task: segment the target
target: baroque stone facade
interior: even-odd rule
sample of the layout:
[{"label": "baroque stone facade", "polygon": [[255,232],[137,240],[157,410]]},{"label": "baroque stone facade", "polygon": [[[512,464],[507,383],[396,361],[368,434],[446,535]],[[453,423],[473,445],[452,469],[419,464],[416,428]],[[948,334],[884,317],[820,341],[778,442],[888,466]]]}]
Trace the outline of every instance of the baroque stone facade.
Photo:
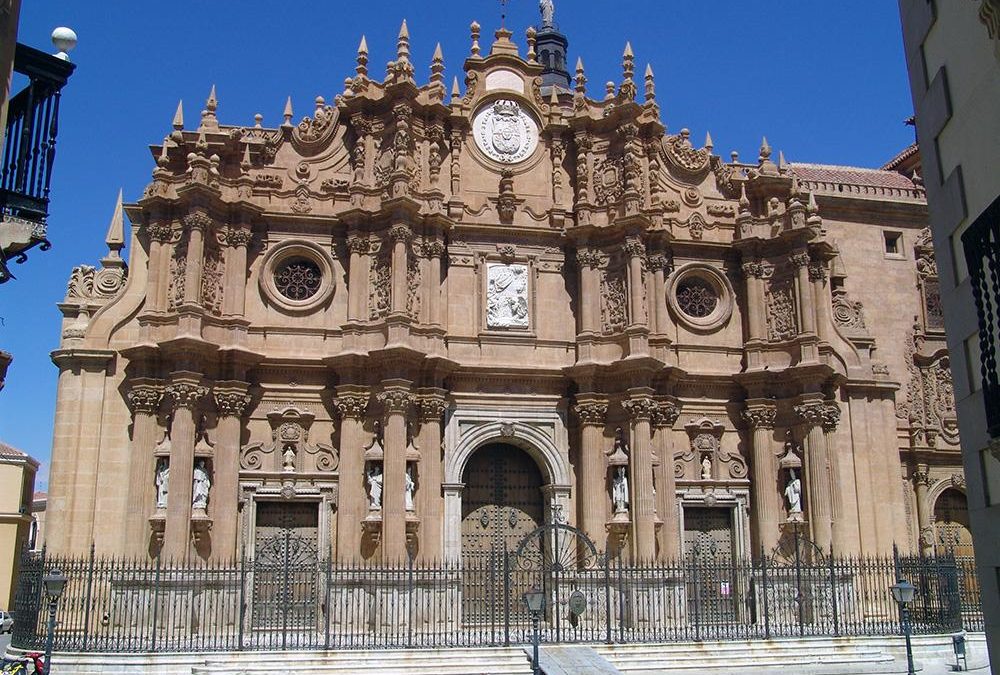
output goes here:
[{"label": "baroque stone facade", "polygon": [[773,550],[791,527],[802,529],[823,550],[866,554],[933,546],[934,499],[960,475],[954,404],[922,187],[897,166],[876,170],[776,162],[765,139],[757,162],[723,161],[711,146],[695,147],[686,128],[669,134],[659,109],[652,69],[637,81],[632,47],[625,49],[620,84],[591,98],[582,62],[572,81],[565,69],[565,38],[549,24],[528,31],[525,55],[502,28],[485,54],[476,23],[462,78],[446,88],[442,53],[435,51],[429,84],[417,84],[405,23],[384,80],[369,72],[366,42],[343,92],[296,121],[290,101],[278,127],[222,123],[214,88],[194,129],[179,108],[165,141],[154,149],[153,180],[139,200],[123,207],[132,223],[129,266],[121,262],[122,219],[116,215],[103,268],[74,269],[65,303],[62,345],[52,356],[60,371],[47,541],[51,551],[138,555],[224,559],[267,554],[275,533],[292,534],[316,555],[344,560],[456,559],[506,545],[543,522],[563,522],[580,528],[603,549],[645,562],[711,549],[734,555]]}]

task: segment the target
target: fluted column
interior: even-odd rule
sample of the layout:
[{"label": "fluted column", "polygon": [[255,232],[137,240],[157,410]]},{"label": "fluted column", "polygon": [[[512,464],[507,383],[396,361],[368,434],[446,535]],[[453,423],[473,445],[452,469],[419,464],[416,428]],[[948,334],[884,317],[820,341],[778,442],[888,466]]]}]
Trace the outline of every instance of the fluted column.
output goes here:
[{"label": "fluted column", "polygon": [[406,313],[407,294],[407,245],[412,235],[410,228],[404,224],[396,224],[390,230],[390,236],[392,243],[391,290],[391,313],[402,314]]},{"label": "fluted column", "polygon": [[444,502],[442,492],[443,469],[441,445],[441,429],[442,419],[447,406],[443,390],[421,392],[418,402],[421,424],[419,436],[419,449],[421,454],[416,499],[417,512],[421,519],[420,532],[420,558],[426,562],[438,562],[442,560],[443,551],[442,530],[444,515]]},{"label": "fluted column", "polygon": [[580,314],[580,331],[584,333],[598,333],[600,329],[597,309],[600,298],[600,285],[598,268],[602,258],[596,251],[581,249],[577,253],[577,259],[579,268],[580,286],[579,308]]},{"label": "fluted column", "polygon": [[748,402],[748,407],[742,414],[751,431],[752,439],[753,493],[752,512],[758,547],[762,548],[765,554],[769,554],[777,544],[780,537],[781,489],[778,468],[772,441],[776,410],[774,403],[769,401],[756,400]]},{"label": "fluted column", "polygon": [[435,240],[427,243],[424,247],[424,251],[429,260],[429,287],[427,292],[428,298],[428,322],[434,325],[444,325],[441,310],[441,268],[442,258],[445,252],[445,245],[440,241]]},{"label": "fluted column", "polygon": [[827,276],[827,271],[824,263],[818,260],[809,262],[808,271],[809,279],[812,285],[812,294],[814,302],[817,322],[817,333],[820,340],[829,341],[832,322],[831,314],[832,301],[829,288],[826,282]]},{"label": "fluted column", "polygon": [[243,425],[242,418],[250,400],[247,383],[235,381],[217,383],[214,394],[218,415],[213,463],[214,482],[209,503],[210,514],[213,522],[211,555],[214,560],[235,560],[237,556],[238,523],[236,518],[239,498],[239,458]]},{"label": "fluted column", "polygon": [[912,474],[915,494],[919,536],[918,541],[921,553],[925,555],[932,555],[934,551],[933,527],[930,516],[930,506],[928,498],[928,492],[930,484],[929,468],[927,464],[918,464]]},{"label": "fluted column", "polygon": [[808,519],[811,525],[814,543],[824,552],[829,551],[832,540],[832,510],[831,487],[829,477],[829,462],[823,425],[824,404],[814,401],[795,406],[795,413],[803,420],[807,427],[805,468],[807,477],[806,488],[809,508]]},{"label": "fluted column", "polygon": [[630,296],[630,325],[647,325],[647,312],[644,300],[644,278],[642,266],[642,260],[646,250],[644,245],[638,237],[629,237],[623,246],[623,250],[628,257],[628,276]]},{"label": "fluted column", "polygon": [[642,563],[652,561],[655,557],[655,525],[656,515],[653,491],[651,436],[651,418],[656,405],[646,391],[630,391],[630,398],[623,401],[622,405],[630,417],[631,434],[630,479],[632,490],[630,507],[633,524],[633,551],[636,562]]},{"label": "fluted column", "polygon": [[803,251],[792,255],[791,261],[796,270],[795,282],[799,323],[801,334],[816,334],[816,321],[812,288],[809,278],[808,268],[810,260],[808,253]]},{"label": "fluted column", "polygon": [[581,434],[580,452],[578,461],[579,473],[577,485],[577,510],[580,528],[597,544],[600,550],[605,550],[607,513],[606,465],[603,432],[608,410],[608,403],[599,398],[585,395],[578,395],[575,410],[580,424]]},{"label": "fluted column", "polygon": [[337,559],[341,562],[357,562],[361,557],[362,521],[368,513],[368,503],[364,481],[365,466],[364,461],[363,422],[369,402],[369,393],[365,388],[349,385],[337,387],[336,408],[341,418],[340,443],[340,454],[337,515]]},{"label": "fluted column", "polygon": [[247,251],[252,238],[251,230],[247,228],[237,228],[228,230],[226,237],[227,244],[226,275],[227,286],[224,298],[225,308],[223,313],[227,316],[242,316],[245,312],[245,306],[247,271]]},{"label": "fluted column", "polygon": [[166,310],[169,282],[169,261],[171,253],[170,243],[174,235],[174,230],[169,222],[156,221],[149,224],[147,228],[150,239],[149,270],[148,279],[148,301],[150,310],[161,312]]},{"label": "fluted column", "polygon": [[200,384],[200,375],[196,373],[180,372],[173,375],[165,393],[173,409],[170,438],[171,444],[165,531],[162,555],[169,560],[180,560],[186,558],[189,550],[195,439],[196,431],[195,410],[209,390]]},{"label": "fluted column", "polygon": [[653,287],[653,298],[650,313],[650,322],[655,329],[656,333],[662,335],[668,334],[670,327],[670,318],[667,310],[665,276],[669,272],[670,264],[665,254],[659,253],[649,257],[649,267],[654,276]]},{"label": "fluted column", "polygon": [[164,392],[162,385],[156,380],[135,380],[126,397],[133,414],[133,424],[131,444],[129,454],[129,479],[124,526],[124,550],[126,554],[138,558],[147,555],[148,545],[148,519],[152,512],[155,501],[155,464],[154,451],[158,433],[157,415]]},{"label": "fluted column", "polygon": [[349,261],[348,302],[348,321],[359,321],[365,318],[364,306],[367,300],[366,289],[365,271],[363,263],[363,256],[369,254],[370,244],[367,238],[357,235],[351,235],[347,240],[347,245],[350,255]]},{"label": "fluted column", "polygon": [[656,494],[656,511],[661,524],[657,533],[658,551],[658,559],[662,561],[675,560],[680,556],[680,528],[676,496],[676,477],[674,472],[673,449],[671,441],[672,429],[680,414],[680,410],[675,403],[668,401],[658,401],[652,418],[653,442],[659,463],[654,467]]},{"label": "fluted column", "polygon": [[407,559],[406,533],[405,484],[407,433],[406,429],[407,415],[412,399],[409,389],[410,382],[399,380],[389,380],[384,385],[384,390],[378,394],[378,401],[383,404],[385,416],[384,439],[382,522],[382,553],[384,562],[399,562]]},{"label": "fluted column", "polygon": [[200,304],[201,294],[202,269],[204,253],[204,239],[206,231],[211,228],[213,221],[206,214],[199,212],[193,212],[184,217],[184,223],[189,231],[189,236],[185,272],[184,303],[189,304]]},{"label": "fluted column", "polygon": [[840,475],[841,465],[835,433],[841,417],[841,410],[838,404],[832,401],[828,401],[823,403],[822,414],[822,427],[828,462],[827,483],[831,499],[832,541],[835,552],[844,553],[857,547],[853,537],[851,536],[845,512],[842,490],[838,488],[838,479]]},{"label": "fluted column", "polygon": [[765,280],[773,271],[768,264],[758,259],[743,262],[742,268],[747,286],[747,296],[749,340],[765,341],[767,337],[766,308],[765,297]]}]

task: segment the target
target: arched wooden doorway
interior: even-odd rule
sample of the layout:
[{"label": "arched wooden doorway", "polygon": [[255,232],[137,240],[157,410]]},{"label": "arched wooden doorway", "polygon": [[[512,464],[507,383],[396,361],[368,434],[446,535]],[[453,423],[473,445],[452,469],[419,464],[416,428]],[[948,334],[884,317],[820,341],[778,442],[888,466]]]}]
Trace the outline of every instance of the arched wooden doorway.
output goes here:
[{"label": "arched wooden doorway", "polygon": [[463,560],[471,562],[513,550],[525,535],[533,531],[544,523],[543,476],[535,461],[524,451],[513,445],[497,443],[484,446],[476,451],[469,460],[463,474],[463,482],[461,540]]},{"label": "arched wooden doorway", "polygon": [[967,499],[964,493],[954,488],[948,488],[935,501],[934,512],[935,540],[935,552],[940,554],[951,553],[958,557],[974,557],[968,511]]}]

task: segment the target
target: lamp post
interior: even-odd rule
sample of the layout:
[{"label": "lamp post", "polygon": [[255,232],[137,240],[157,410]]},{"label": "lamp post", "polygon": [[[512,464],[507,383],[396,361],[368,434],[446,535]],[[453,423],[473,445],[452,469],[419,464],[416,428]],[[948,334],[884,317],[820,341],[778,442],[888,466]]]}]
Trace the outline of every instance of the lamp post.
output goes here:
[{"label": "lamp post", "polygon": [[913,660],[911,641],[911,635],[910,616],[908,606],[913,601],[915,594],[915,587],[910,583],[903,579],[899,579],[896,584],[890,587],[893,598],[900,608],[906,645],[907,661],[908,666],[907,675],[915,675]]},{"label": "lamp post", "polygon": [[545,606],[545,593],[536,589],[533,589],[524,593],[523,597],[529,612],[532,618],[533,632],[533,654],[532,663],[533,675],[540,675],[539,658],[539,628],[540,618]]},{"label": "lamp post", "polygon": [[53,647],[57,605],[68,579],[60,570],[54,569],[48,574],[43,576],[42,580],[48,600],[48,624],[45,657],[45,675],[49,674],[51,670],[51,658]]}]

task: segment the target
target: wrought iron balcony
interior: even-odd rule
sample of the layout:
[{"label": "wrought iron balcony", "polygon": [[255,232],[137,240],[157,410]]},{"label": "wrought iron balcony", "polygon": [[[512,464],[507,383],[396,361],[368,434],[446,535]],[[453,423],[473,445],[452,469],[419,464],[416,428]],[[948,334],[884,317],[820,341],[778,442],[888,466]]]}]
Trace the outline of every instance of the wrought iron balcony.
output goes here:
[{"label": "wrought iron balcony", "polygon": [[15,49],[14,71],[29,77],[29,84],[9,100],[6,130],[0,166],[0,284],[12,278],[6,263],[12,259],[22,263],[26,258],[26,251],[38,245],[43,251],[50,246],[47,237],[46,222],[50,197],[50,184],[56,148],[60,93],[76,66],[68,61],[19,43]]},{"label": "wrought iron balcony", "polygon": [[991,438],[1000,438],[1000,374],[998,370],[998,351],[1000,347],[1000,197],[998,197],[976,220],[962,236],[962,241],[970,275],[972,288],[977,311],[979,327],[980,361],[988,431]]}]

